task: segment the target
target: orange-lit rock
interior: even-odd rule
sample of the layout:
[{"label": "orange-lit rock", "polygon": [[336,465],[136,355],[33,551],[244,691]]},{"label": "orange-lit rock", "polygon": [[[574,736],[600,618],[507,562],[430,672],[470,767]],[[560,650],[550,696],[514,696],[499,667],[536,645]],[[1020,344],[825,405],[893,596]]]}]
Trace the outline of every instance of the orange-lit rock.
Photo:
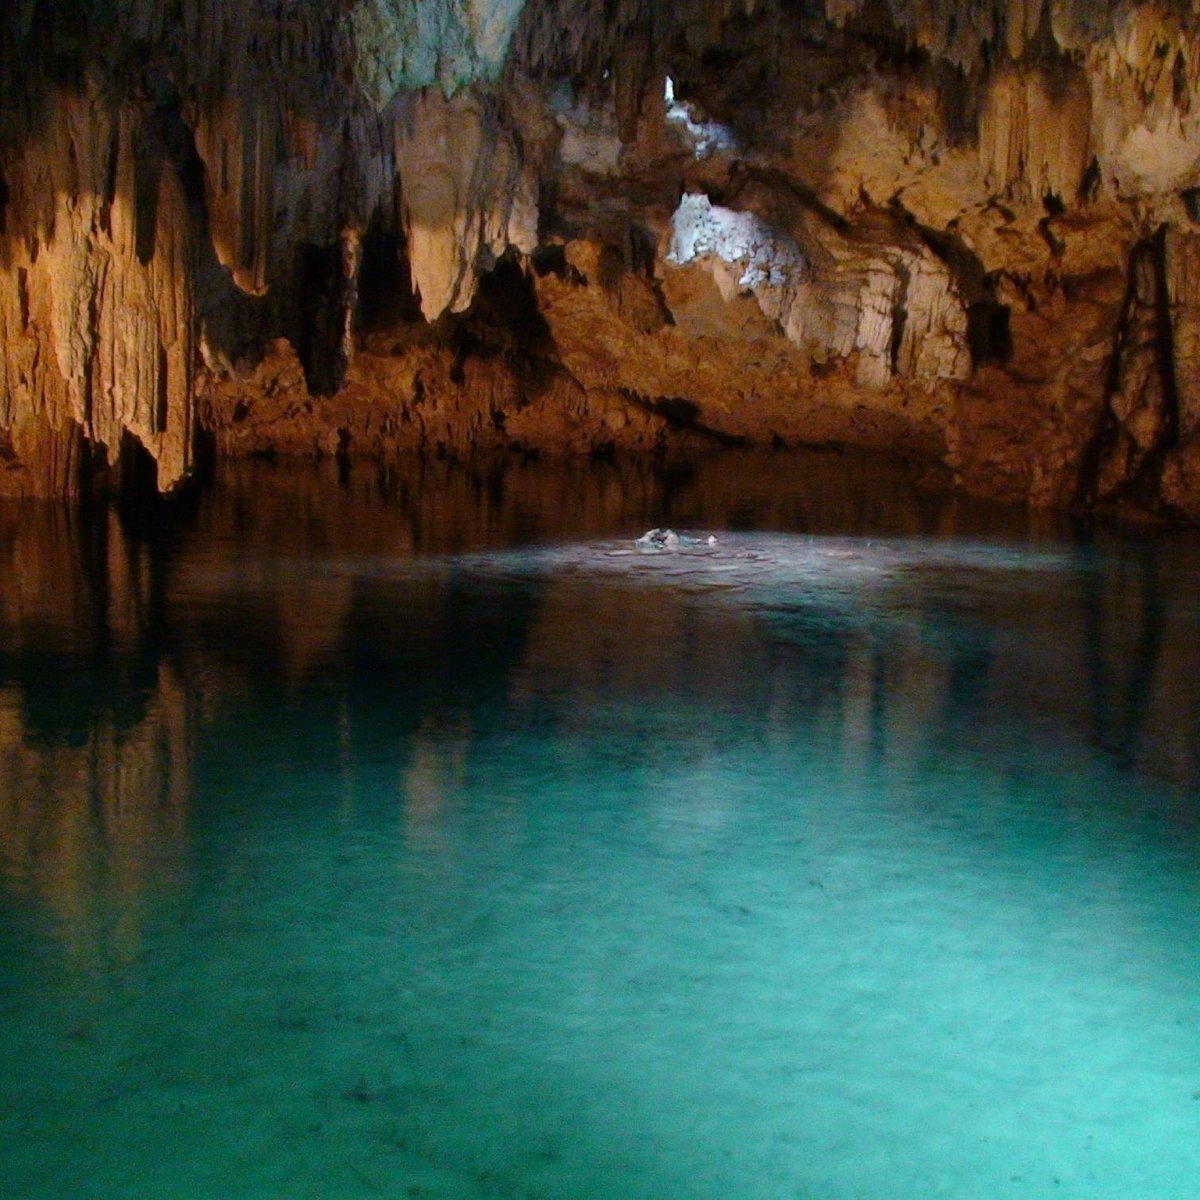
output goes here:
[{"label": "orange-lit rock", "polygon": [[199,452],[337,455],[503,447],[571,454],[826,441],[919,452],[952,468],[969,491],[1044,505],[1079,503],[1200,519],[1192,367],[1197,345],[1194,230],[1200,210],[1200,16],[1161,2],[1098,7],[1083,0],[929,3],[826,0],[824,14],[774,0],[683,0],[668,10],[647,0],[481,0],[414,6],[359,0],[334,8],[189,0],[180,7],[29,1],[5,11],[0,174],[0,492],[51,495],[153,479],[167,490],[194,471]]}]

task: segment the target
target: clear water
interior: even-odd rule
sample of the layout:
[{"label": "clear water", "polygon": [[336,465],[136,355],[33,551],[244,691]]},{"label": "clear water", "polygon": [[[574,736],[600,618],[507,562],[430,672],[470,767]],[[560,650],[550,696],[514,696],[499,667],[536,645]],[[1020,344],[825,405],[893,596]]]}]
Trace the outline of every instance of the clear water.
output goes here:
[{"label": "clear water", "polygon": [[[1192,539],[1077,538],[964,512],[872,470],[835,462],[767,477],[728,463],[676,478],[613,469],[337,478],[263,469],[225,480],[193,511],[150,531],[47,506],[0,509],[0,1165],[5,1199],[351,1197],[902,1200],[1032,1197],[1194,1199],[1200,1171],[1200,552]],[[632,540],[650,524],[682,524],[718,542],[640,554]]]}]

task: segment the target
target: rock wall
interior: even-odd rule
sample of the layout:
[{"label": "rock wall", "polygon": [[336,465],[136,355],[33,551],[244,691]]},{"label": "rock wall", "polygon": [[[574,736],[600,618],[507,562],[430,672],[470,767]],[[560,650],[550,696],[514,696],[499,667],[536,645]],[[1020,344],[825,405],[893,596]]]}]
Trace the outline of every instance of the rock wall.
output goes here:
[{"label": "rock wall", "polygon": [[345,455],[503,447],[529,453],[687,452],[710,445],[843,443],[914,452],[948,465],[966,490],[1007,499],[1200,519],[1200,408],[1194,370],[1200,349],[1200,19],[1186,3],[932,0],[618,0],[347,0],[336,7],[309,1],[24,0],[0,13],[0,492],[34,495],[179,484],[211,453]]}]

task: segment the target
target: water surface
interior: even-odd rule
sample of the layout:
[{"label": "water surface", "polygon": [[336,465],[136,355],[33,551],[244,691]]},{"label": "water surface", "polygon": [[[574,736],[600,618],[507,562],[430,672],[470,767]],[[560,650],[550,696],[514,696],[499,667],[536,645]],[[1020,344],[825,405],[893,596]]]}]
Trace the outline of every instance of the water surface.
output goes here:
[{"label": "water surface", "polygon": [[[355,1197],[901,1200],[1036,1197],[1191,1199],[1200,1170],[1200,591],[1200,552],[1194,539],[1084,536],[1018,516],[971,511],[872,463],[815,457],[762,465],[725,459],[680,474],[625,468],[318,472],[261,468],[229,475],[192,510],[147,528],[54,506],[8,506],[0,521],[0,1152],[7,1198]],[[701,539],[661,553],[634,544],[648,526],[671,524]]]}]

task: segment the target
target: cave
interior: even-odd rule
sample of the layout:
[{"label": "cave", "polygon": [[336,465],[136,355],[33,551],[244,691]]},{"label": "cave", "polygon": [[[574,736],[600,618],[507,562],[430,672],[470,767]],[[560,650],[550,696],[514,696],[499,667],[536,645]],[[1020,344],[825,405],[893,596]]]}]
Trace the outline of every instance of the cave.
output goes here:
[{"label": "cave", "polygon": [[[356,0],[328,13],[300,0],[228,10],[215,0],[170,5],[26,0],[4,15],[3,128],[0,132],[1,434],[8,449],[0,492],[15,496],[112,495],[123,479],[86,468],[132,437],[156,460],[159,489],[168,495],[203,474],[205,446],[222,462],[266,456],[313,461],[337,452],[373,465],[408,454],[587,456],[701,450],[698,427],[726,446],[831,447],[913,457],[950,473],[957,492],[1000,502],[1184,525],[1200,519],[1197,454],[1195,232],[1195,22],[1184,4],[1128,4],[1098,13],[1084,0],[919,5],[861,0],[657,3]],[[1162,238],[1161,352],[1141,357],[1114,410],[1109,379],[1128,334],[1124,298],[1140,244]],[[507,286],[545,329],[538,346],[494,346],[496,298]],[[1177,416],[1162,412],[1164,354]]]},{"label": "cave", "polygon": [[288,1196],[695,1200],[1192,1197],[1198,1169],[1200,924],[1200,11],[1184,0],[15,0],[0,10],[0,1053],[0,1149],[6,1198]]}]

